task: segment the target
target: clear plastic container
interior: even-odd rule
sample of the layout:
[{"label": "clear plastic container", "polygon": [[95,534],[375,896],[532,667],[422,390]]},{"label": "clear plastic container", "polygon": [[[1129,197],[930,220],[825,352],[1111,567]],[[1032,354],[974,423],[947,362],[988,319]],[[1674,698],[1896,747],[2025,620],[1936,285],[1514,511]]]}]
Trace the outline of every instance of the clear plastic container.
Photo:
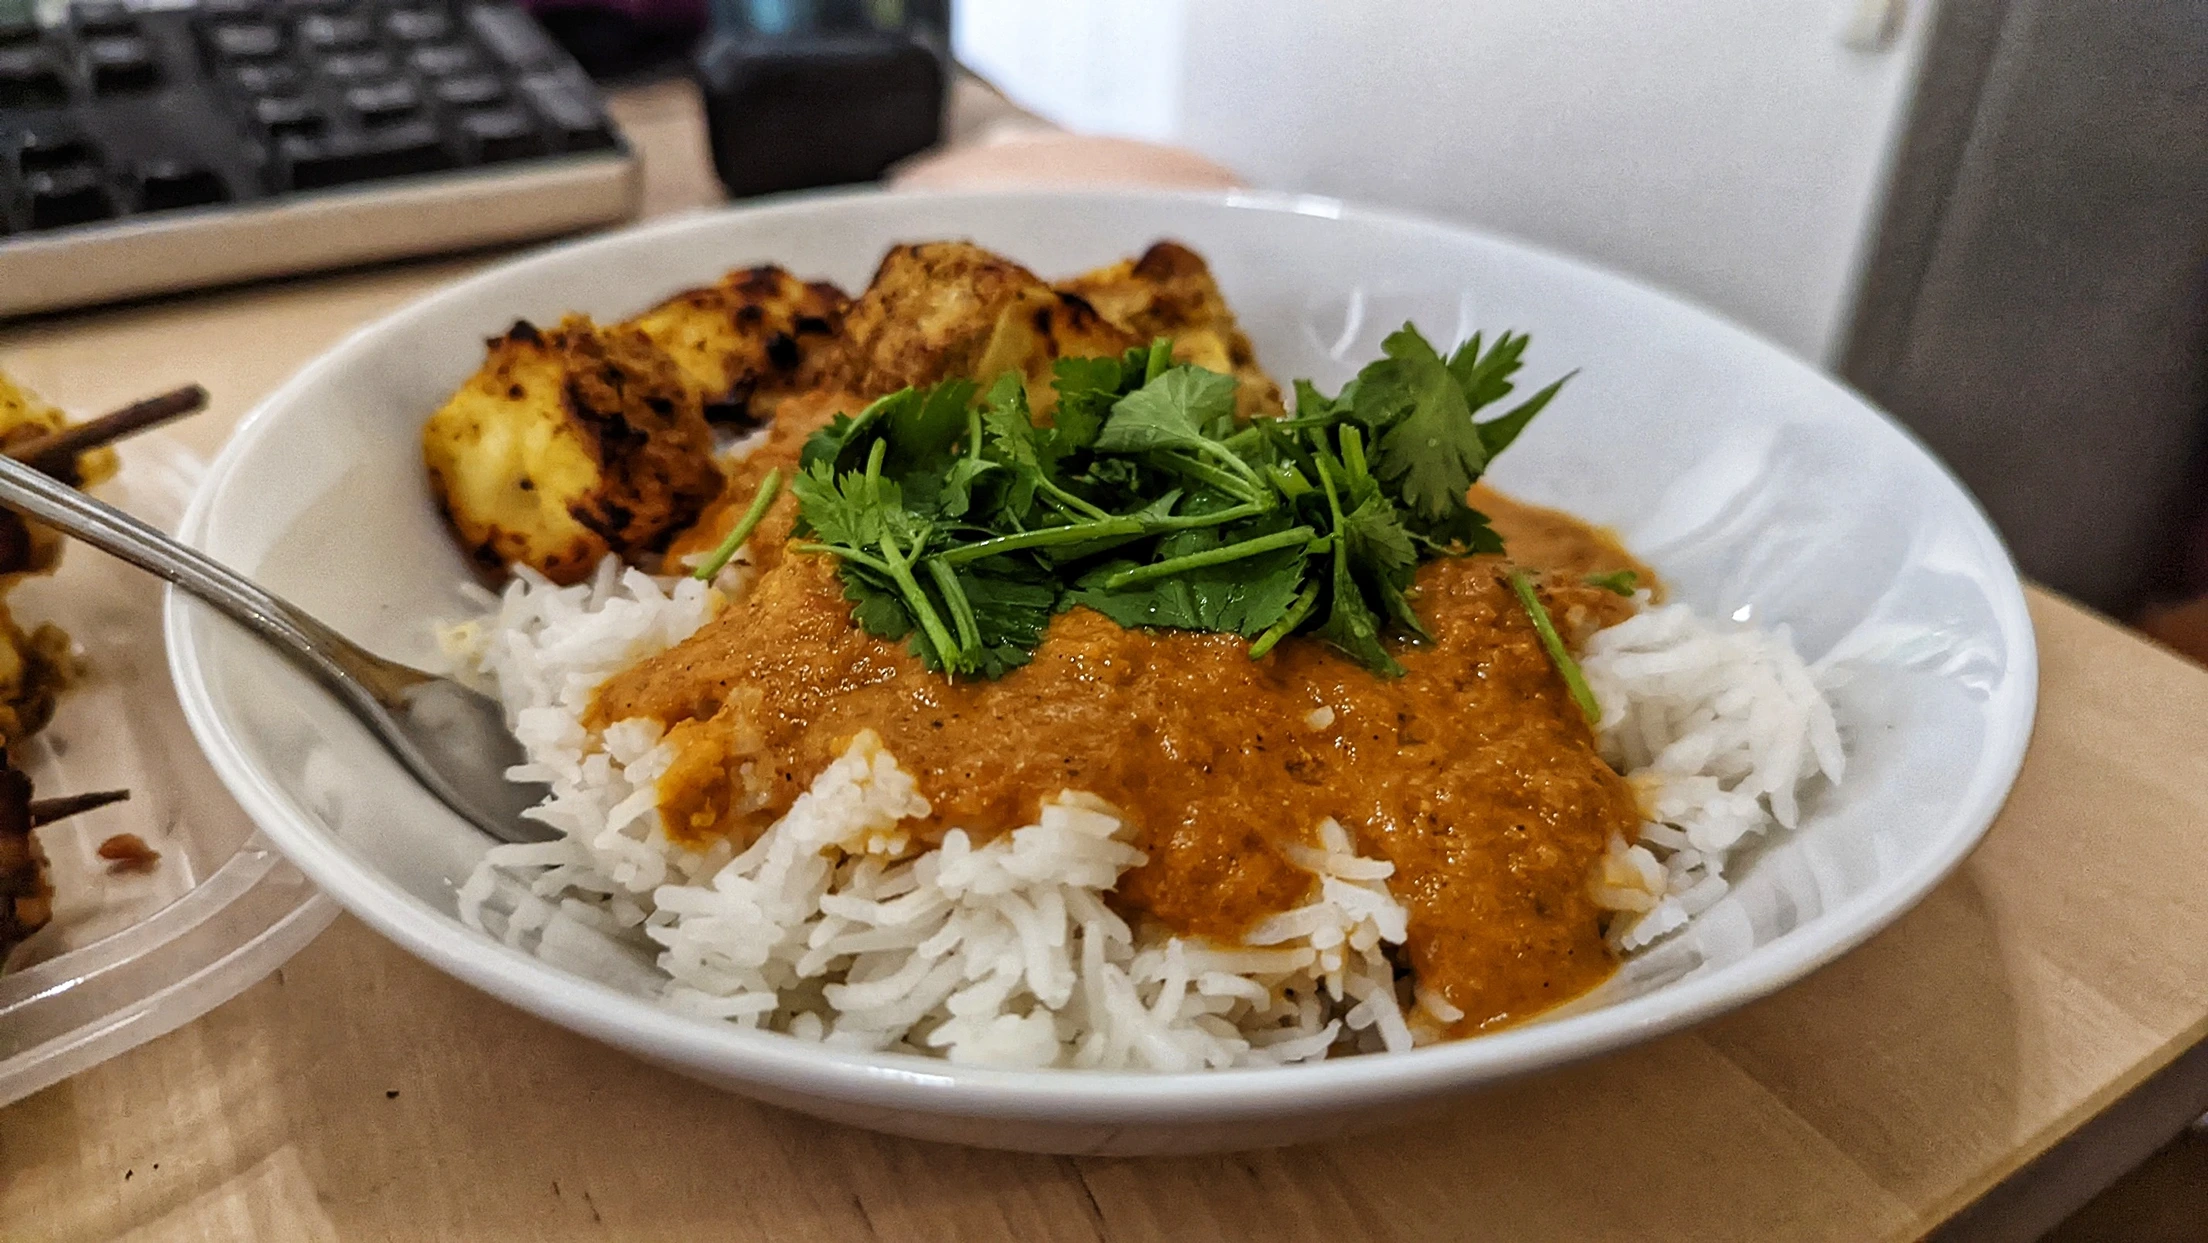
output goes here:
[{"label": "clear plastic container", "polygon": [[[168,678],[161,632],[161,583],[81,545],[69,549],[56,576],[24,583],[6,602],[25,629],[49,620],[68,630],[83,656],[84,676],[61,700],[54,722],[15,757],[42,797],[128,787],[131,799],[38,829],[54,890],[54,919],[10,954],[0,976],[0,1104],[11,1102],[167,1032],[206,1012],[271,972],[329,924],[337,908],[265,842],[229,796],[194,744]],[[122,471],[99,491],[109,501],[166,530],[175,529],[205,464],[173,440],[154,432],[122,446]],[[120,870],[97,854],[100,843],[118,834],[134,834],[160,856],[148,870]]]}]

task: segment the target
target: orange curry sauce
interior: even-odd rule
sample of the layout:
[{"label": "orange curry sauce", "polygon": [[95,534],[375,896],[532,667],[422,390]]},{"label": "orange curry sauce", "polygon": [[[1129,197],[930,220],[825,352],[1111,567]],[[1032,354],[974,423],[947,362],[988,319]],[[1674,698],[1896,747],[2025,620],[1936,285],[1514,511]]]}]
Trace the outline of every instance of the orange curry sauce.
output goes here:
[{"label": "orange curry sauce", "polygon": [[[1321,818],[1339,819],[1363,853],[1394,862],[1390,888],[1410,910],[1407,956],[1421,987],[1465,1012],[1453,1035],[1519,1021],[1592,988],[1614,970],[1587,883],[1611,836],[1634,837],[1640,818],[1633,792],[1596,754],[1591,733],[1494,558],[1434,561],[1420,571],[1416,604],[1435,641],[1397,650],[1407,675],[1384,680],[1311,640],[1291,639],[1257,662],[1238,636],[1124,629],[1086,608],[1057,617],[1031,663],[999,680],[955,683],[929,671],[905,648],[854,627],[830,559],[784,550],[795,506],[785,495],[750,544],[762,574],[746,597],[684,643],[609,680],[591,708],[591,725],[649,716],[670,727],[679,757],[659,785],[668,831],[692,844],[731,834],[748,841],[781,814],[862,728],[875,730],[935,809],[914,840],[932,844],[954,826],[982,839],[1032,821],[1041,801],[1066,789],[1087,790],[1122,809],[1149,861],[1122,878],[1113,899],[1130,918],[1150,917],[1177,934],[1232,940],[1262,918],[1309,901],[1315,882],[1280,853],[1283,843],[1312,843]],[[1605,534],[1560,513],[1523,505],[1483,488],[1472,498],[1506,536],[1513,560],[1539,571],[1542,598],[1568,639],[1623,618],[1628,601],[1580,581],[1589,572],[1644,568]],[[791,467],[806,435],[846,402],[819,395],[785,407],[767,444],[734,472],[725,499],[672,553],[713,547],[771,466]]]}]

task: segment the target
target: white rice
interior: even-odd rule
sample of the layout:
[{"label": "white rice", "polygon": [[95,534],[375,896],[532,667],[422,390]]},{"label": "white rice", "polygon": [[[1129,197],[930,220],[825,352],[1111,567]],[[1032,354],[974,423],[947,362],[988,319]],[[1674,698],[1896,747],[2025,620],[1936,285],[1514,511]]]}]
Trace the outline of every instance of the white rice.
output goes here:
[{"label": "white rice", "polygon": [[[1040,807],[1034,822],[980,844],[955,828],[936,849],[913,854],[903,825],[930,814],[927,801],[873,733],[865,731],[749,849],[692,850],[670,842],[661,828],[653,785],[674,757],[655,722],[631,719],[594,734],[580,720],[603,679],[686,638],[745,585],[741,562],[714,584],[653,578],[608,561],[591,582],[561,589],[524,570],[485,616],[443,631],[448,657],[502,697],[530,760],[511,775],[550,783],[554,795],[531,814],[561,833],[555,842],[493,847],[457,895],[461,918],[486,933],[589,974],[631,977],[678,1010],[856,1049],[898,1050],[998,1066],[1176,1070],[1287,1063],[1348,1051],[1401,1050],[1431,1038],[1461,1015],[1437,996],[1418,994],[1389,958],[1406,937],[1407,911],[1389,892],[1392,864],[1358,855],[1347,829],[1328,819],[1287,854],[1315,878],[1310,903],[1262,922],[1238,947],[1197,942],[1126,924],[1103,900],[1124,872],[1145,862],[1114,807],[1073,790]],[[1606,755],[1635,784],[1649,818],[1636,845],[1617,840],[1590,882],[1616,948],[1631,953],[1674,931],[1725,893],[1725,858],[1744,838],[1797,823],[1799,788],[1819,775],[1838,781],[1844,761],[1831,709],[1784,632],[1716,627],[1673,604],[1643,611],[1592,638],[1581,661],[1604,713],[1599,732]]]}]

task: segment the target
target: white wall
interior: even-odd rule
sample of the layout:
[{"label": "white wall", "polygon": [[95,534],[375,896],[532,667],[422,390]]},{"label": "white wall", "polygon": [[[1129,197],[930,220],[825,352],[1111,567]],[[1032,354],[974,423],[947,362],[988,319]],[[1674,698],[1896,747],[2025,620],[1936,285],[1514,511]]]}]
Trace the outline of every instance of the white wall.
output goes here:
[{"label": "white wall", "polygon": [[1880,51],[1856,50],[1841,37],[1864,0],[1015,0],[958,0],[956,42],[961,58],[1024,105],[1072,128],[1182,143],[1239,170],[1258,184],[1401,206],[1476,222],[1627,270],[1721,309],[1815,360],[1837,352],[1920,58],[1934,0],[1902,0],[1897,36]]}]

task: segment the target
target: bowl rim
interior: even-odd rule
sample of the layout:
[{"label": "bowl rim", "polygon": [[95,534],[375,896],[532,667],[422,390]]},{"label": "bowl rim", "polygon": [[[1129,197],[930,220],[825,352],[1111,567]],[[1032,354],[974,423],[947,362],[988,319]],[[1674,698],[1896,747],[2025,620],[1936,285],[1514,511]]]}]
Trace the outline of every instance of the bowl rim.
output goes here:
[{"label": "bowl rim", "polygon": [[897,1110],[1080,1123],[1208,1121],[1343,1109],[1450,1092],[1596,1055],[1684,1028],[1773,993],[1853,949],[1903,915],[1948,876],[1980,842],[2014,786],[2032,730],[2039,686],[2036,638],[2012,557],[1975,499],[1915,435],[1854,390],[1759,334],[1698,303],[1609,268],[1487,230],[1415,214],[1303,194],[1103,189],[892,192],[863,188],[789,195],[745,205],[692,211],[530,252],[440,287],[349,333],[255,405],[229,438],[187,510],[179,537],[199,546],[235,467],[343,361],[369,351],[416,316],[508,281],[517,271],[556,267],[578,254],[666,241],[738,220],[794,216],[885,199],[948,203],[1029,199],[1041,205],[1135,201],[1309,216],[1465,237],[1623,284],[1711,321],[1744,348],[1773,354],[1846,395],[1864,414],[1905,440],[1965,502],[1979,542],[2002,572],[1987,598],[2010,655],[2006,712],[1988,711],[1984,754],[1933,849],[1871,889],[1819,915],[1817,936],[1782,935],[1737,963],[1614,1003],[1477,1037],[1396,1053],[1273,1067],[1188,1072],[1015,1070],[957,1065],[909,1054],[853,1052],[668,1010],[642,997],[587,979],[467,929],[354,856],[257,767],[221,720],[197,637],[195,615],[215,616],[171,587],[163,617],[170,667],[191,730],[225,785],[283,853],[344,907],[410,953],[487,993],[554,1023],[657,1061],[769,1089]]}]

